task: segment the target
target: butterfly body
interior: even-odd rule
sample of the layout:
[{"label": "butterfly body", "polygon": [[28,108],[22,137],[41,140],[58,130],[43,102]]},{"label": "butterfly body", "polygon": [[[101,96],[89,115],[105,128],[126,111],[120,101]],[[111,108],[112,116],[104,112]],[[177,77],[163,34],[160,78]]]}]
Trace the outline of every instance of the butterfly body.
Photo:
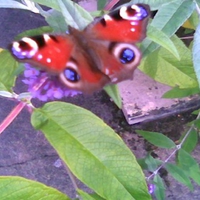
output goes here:
[{"label": "butterfly body", "polygon": [[100,89],[107,84],[112,84],[132,78],[135,68],[139,65],[141,58],[141,53],[134,43],[142,41],[146,34],[146,28],[149,15],[149,6],[142,4],[138,4],[127,7],[123,7],[108,14],[99,19],[95,20],[83,30],[78,30],[69,26],[69,34],[57,35],[46,34],[38,36],[29,37],[25,37],[18,41],[13,42],[10,48],[11,53],[16,59],[22,62],[26,62],[49,72],[58,76],[63,84],[70,88],[88,93],[90,93]]}]

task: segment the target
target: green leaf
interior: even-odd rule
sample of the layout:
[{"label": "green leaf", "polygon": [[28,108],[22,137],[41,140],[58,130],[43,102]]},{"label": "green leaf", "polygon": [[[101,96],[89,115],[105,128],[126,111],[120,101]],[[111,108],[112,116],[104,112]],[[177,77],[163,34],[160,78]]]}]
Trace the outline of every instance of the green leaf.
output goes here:
[{"label": "green leaf", "polygon": [[[160,8],[152,21],[151,25],[155,27],[159,30],[166,34],[170,38],[178,29],[189,17],[192,14],[195,7],[195,3],[192,1],[187,1],[177,0],[169,3],[165,4],[162,6]],[[160,46],[156,44],[156,43],[149,40],[150,39],[146,39],[142,42],[141,47],[143,54],[143,56],[147,56],[150,53],[154,51]]]},{"label": "green leaf", "polygon": [[178,59],[180,60],[180,57],[175,45],[174,44],[172,41],[166,34],[155,27],[150,25],[149,27],[148,25],[147,34],[148,38],[152,40],[154,42],[158,44],[166,49],[170,52]]},{"label": "green leaf", "polygon": [[178,51],[180,56],[180,60],[178,60],[170,53],[166,49],[162,48],[159,49],[150,54],[147,58],[143,59],[142,64],[141,62],[140,68],[143,72],[147,74],[154,79],[159,82],[169,85],[173,87],[178,86],[181,88],[194,88],[198,86],[198,84],[194,70],[192,61],[191,52],[185,45],[177,36],[173,36],[172,39]]},{"label": "green leaf", "polygon": [[[78,190],[78,192],[81,198],[81,200],[95,200],[95,198],[94,198],[89,194],[81,190]],[[80,198],[79,197],[79,199],[80,199]],[[77,200],[78,200],[78,199],[77,198]]]},{"label": "green leaf", "polygon": [[178,152],[178,163],[179,167],[183,169],[199,186],[200,184],[200,169],[198,164],[194,158],[188,153],[182,149],[181,148]]},{"label": "green leaf", "polygon": [[91,14],[93,18],[98,17],[100,17],[108,13],[108,11],[102,10],[98,10],[94,11],[91,11],[90,14]]},{"label": "green leaf", "polygon": [[14,74],[17,76],[18,76],[24,72],[24,68],[25,68],[23,63],[18,63],[18,65],[17,69],[16,69]]},{"label": "green leaf", "polygon": [[119,93],[119,91],[117,85],[107,85],[109,86],[105,86],[104,89],[109,96],[111,97],[114,102],[118,107],[119,108],[121,109],[122,105],[121,97]]},{"label": "green leaf", "polygon": [[197,27],[196,31],[194,35],[193,51],[192,52],[193,58],[194,68],[197,78],[199,85],[200,87],[200,55],[199,57],[200,53],[200,23]]},{"label": "green leaf", "polygon": [[174,142],[170,139],[161,133],[155,132],[151,132],[147,131],[137,130],[136,132],[140,135],[142,136],[149,142],[156,146],[163,148],[169,148],[167,149],[174,148],[176,146]]},{"label": "green leaf", "polygon": [[103,9],[105,6],[107,2],[107,0],[97,0],[97,9],[99,10],[103,10]]},{"label": "green leaf", "polygon": [[81,190],[78,190],[78,192],[82,198],[84,200],[107,200],[103,198],[101,198],[98,194],[94,193],[91,193],[89,194]]},{"label": "green leaf", "polygon": [[157,199],[158,200],[164,200],[165,198],[165,186],[163,181],[161,177],[157,174],[155,175],[153,180],[156,185],[155,190],[154,192]]},{"label": "green leaf", "polygon": [[7,91],[12,92],[12,88],[14,85],[16,78],[15,72],[17,68],[18,64],[7,50],[4,50],[0,52],[0,75],[1,73],[0,80],[0,91]]},{"label": "green leaf", "polygon": [[21,9],[30,10],[28,7],[23,4],[13,0],[1,0],[0,3],[0,8],[12,8]]},{"label": "green leaf", "polygon": [[22,177],[8,176],[0,176],[0,199],[3,200],[25,200],[30,199],[28,200],[35,199],[40,200],[38,199],[47,200],[70,200],[70,198],[66,196],[66,195],[55,189],[47,186],[41,183],[23,178]]},{"label": "green leaf", "polygon": [[65,33],[68,29],[68,25],[63,17],[62,13],[59,12],[59,11],[51,9],[52,10],[50,10],[46,12],[41,14],[45,17],[46,22],[53,28],[54,32]]},{"label": "green leaf", "polygon": [[162,98],[179,98],[188,97],[188,96],[200,93],[200,91],[199,87],[191,88],[184,88],[174,87],[163,95]]},{"label": "green leaf", "polygon": [[199,109],[192,112],[193,115],[198,115],[200,111]]},{"label": "green leaf", "polygon": [[194,129],[192,129],[190,133],[184,142],[182,146],[182,149],[189,153],[191,153],[195,148],[198,143],[198,134],[196,130]]},{"label": "green leaf", "polygon": [[51,27],[47,26],[44,26],[42,27],[34,29],[31,29],[23,32],[16,36],[18,37],[15,37],[15,40],[18,40],[22,38],[22,37],[29,36],[29,37],[31,36],[40,35],[45,33],[49,33],[53,31]]},{"label": "green leaf", "polygon": [[[130,2],[137,4],[135,3],[140,3],[149,4],[151,8],[152,11],[157,10],[166,4],[171,3],[169,2],[177,1],[175,0],[152,0],[154,1],[150,0],[133,0]],[[102,0],[98,0],[100,1]]]},{"label": "green leaf", "polygon": [[33,2],[46,6],[50,8],[52,8],[56,10],[61,11],[59,7],[58,2],[57,0],[32,0]]},{"label": "green leaf", "polygon": [[40,129],[43,132],[50,143],[56,150],[61,158],[73,173],[78,178],[99,195],[103,198],[112,200],[121,199],[132,200],[134,199],[139,200],[143,199],[144,200],[150,199],[147,189],[144,176],[141,169],[132,153],[117,134],[99,118],[90,112],[74,105],[61,102],[52,102],[44,105],[43,108],[37,109],[32,113],[31,121],[33,126]]},{"label": "green leaf", "polygon": [[[81,29],[81,30],[85,28],[93,19],[92,16],[89,19],[89,21],[86,17],[85,19],[84,16],[87,11],[82,8],[81,10],[75,9],[75,5],[72,1],[62,0],[57,0],[61,12],[64,17],[65,20],[67,24],[74,27],[74,28]],[[88,16],[91,14],[87,13]],[[77,3],[76,5],[78,5]],[[81,8],[80,6],[79,8]]]},{"label": "green leaf", "polygon": [[6,91],[0,91],[0,96],[8,98],[14,98],[14,94],[10,92]]},{"label": "green leaf", "polygon": [[149,162],[150,164],[152,163],[146,160],[150,158],[147,157],[149,157],[149,153],[145,158],[139,159],[137,159],[138,164],[140,165],[143,170],[150,170],[152,167],[152,169],[156,169],[153,165],[156,165],[157,166],[162,164],[162,161],[161,161],[157,159],[155,159],[152,157],[154,160],[153,161],[154,163],[152,165],[152,166],[149,167]]},{"label": "green leaf", "polygon": [[62,13],[67,24],[75,28],[82,29],[93,20],[93,18],[90,14],[90,13],[85,10],[80,6],[72,1],[66,0],[58,0],[54,1],[44,0],[33,0],[33,1],[46,6],[54,9]]},{"label": "green leaf", "polygon": [[159,165],[162,163],[152,157],[149,153],[145,158],[145,163],[147,164],[148,170],[149,171],[153,172],[154,171],[157,169],[158,165]]},{"label": "green leaf", "polygon": [[[194,124],[197,129],[200,129],[200,119],[198,117],[195,121],[194,119]],[[198,109],[196,115],[198,115],[200,111]],[[194,113],[193,112],[193,114],[194,114]]]},{"label": "green leaf", "polygon": [[172,177],[181,183],[185,185],[191,190],[193,190],[193,187],[190,180],[185,172],[186,171],[184,171],[180,168],[177,166],[170,163],[166,163],[165,167],[167,171],[171,174]]},{"label": "green leaf", "polygon": [[194,11],[188,20],[195,30],[196,28],[197,27],[199,23],[199,19],[198,14],[196,11]]}]

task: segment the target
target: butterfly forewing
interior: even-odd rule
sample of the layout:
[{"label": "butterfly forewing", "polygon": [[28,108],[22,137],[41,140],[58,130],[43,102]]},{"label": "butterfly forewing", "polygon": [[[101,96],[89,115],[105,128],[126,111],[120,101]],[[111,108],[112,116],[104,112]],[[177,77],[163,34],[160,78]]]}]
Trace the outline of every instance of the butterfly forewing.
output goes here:
[{"label": "butterfly forewing", "polygon": [[139,42],[145,38],[146,34],[146,28],[149,16],[149,14],[150,10],[148,5],[144,4],[134,4],[134,5],[126,7],[127,6],[123,6],[119,9],[112,11],[108,14],[105,15],[101,18],[96,20],[86,28],[86,32],[87,31],[93,34],[90,35],[93,36],[93,35],[97,38],[105,40],[123,42]]},{"label": "butterfly forewing", "polygon": [[72,40],[68,38],[70,37],[67,35],[53,35],[46,34],[37,36],[29,37],[25,37],[20,40],[21,41],[16,41],[11,44],[10,49],[15,58],[19,61],[33,64],[34,66],[41,67],[44,69],[48,70],[55,73],[59,73],[64,69],[65,65],[69,59],[71,53],[74,46]]}]

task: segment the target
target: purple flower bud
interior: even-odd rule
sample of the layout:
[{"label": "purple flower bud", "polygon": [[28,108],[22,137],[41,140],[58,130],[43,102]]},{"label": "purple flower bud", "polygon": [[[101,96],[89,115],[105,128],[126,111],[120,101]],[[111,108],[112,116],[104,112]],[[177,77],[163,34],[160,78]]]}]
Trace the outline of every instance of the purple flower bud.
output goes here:
[{"label": "purple flower bud", "polygon": [[155,189],[155,185],[153,184],[148,184],[148,190],[151,195],[153,193]]}]

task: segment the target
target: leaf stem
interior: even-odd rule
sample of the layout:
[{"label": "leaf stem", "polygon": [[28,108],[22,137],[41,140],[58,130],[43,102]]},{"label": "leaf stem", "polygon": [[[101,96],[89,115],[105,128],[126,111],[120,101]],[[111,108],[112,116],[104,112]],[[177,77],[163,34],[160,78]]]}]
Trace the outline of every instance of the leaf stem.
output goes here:
[{"label": "leaf stem", "polygon": [[[74,188],[76,191],[77,193],[78,188],[79,189],[76,183],[75,176],[74,176],[69,168],[65,163],[64,161],[63,164],[64,165],[67,172],[69,176],[71,181],[72,181],[72,184]],[[81,197],[77,194],[76,194],[76,198],[77,198],[81,200]]]}]

